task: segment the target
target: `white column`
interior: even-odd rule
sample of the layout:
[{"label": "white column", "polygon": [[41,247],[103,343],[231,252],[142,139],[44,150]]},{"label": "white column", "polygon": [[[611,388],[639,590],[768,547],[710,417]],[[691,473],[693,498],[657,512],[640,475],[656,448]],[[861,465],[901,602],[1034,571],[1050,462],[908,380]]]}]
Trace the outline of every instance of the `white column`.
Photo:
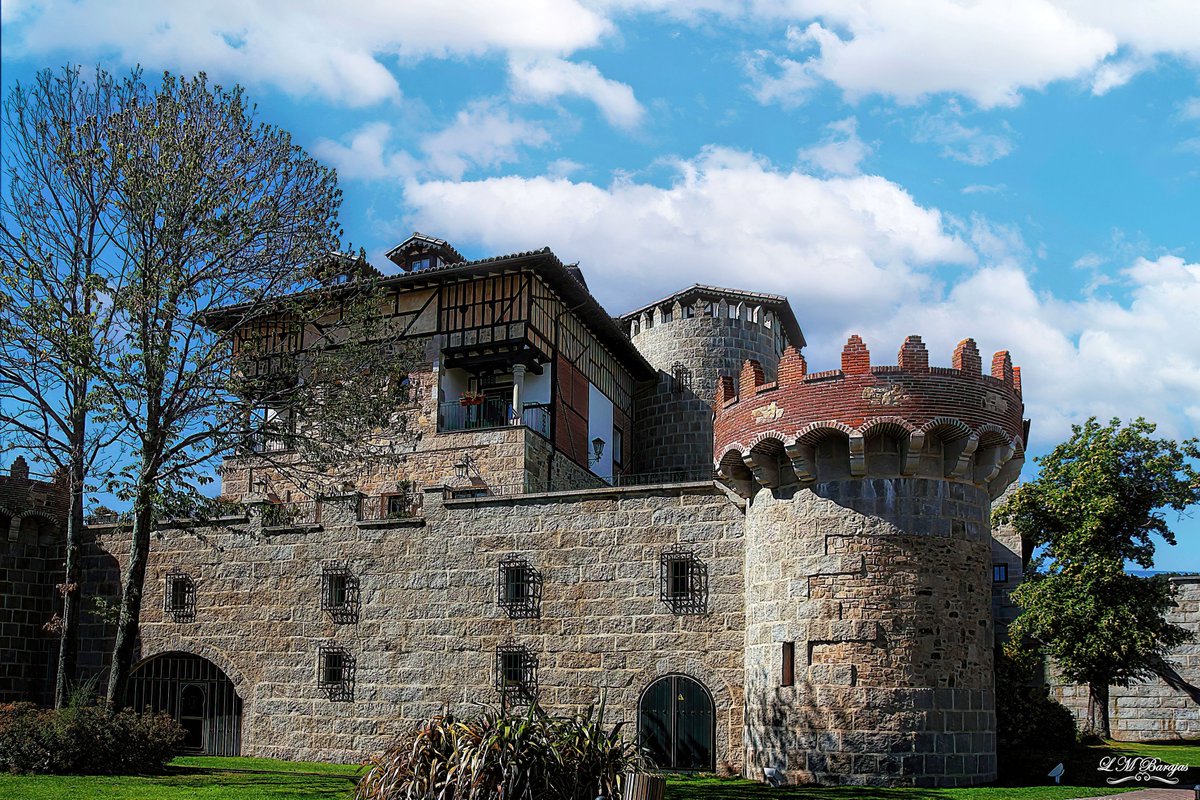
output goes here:
[{"label": "white column", "polygon": [[513,369],[513,388],[512,401],[514,424],[521,424],[523,408],[522,404],[523,386],[527,367],[522,364],[514,364]]}]

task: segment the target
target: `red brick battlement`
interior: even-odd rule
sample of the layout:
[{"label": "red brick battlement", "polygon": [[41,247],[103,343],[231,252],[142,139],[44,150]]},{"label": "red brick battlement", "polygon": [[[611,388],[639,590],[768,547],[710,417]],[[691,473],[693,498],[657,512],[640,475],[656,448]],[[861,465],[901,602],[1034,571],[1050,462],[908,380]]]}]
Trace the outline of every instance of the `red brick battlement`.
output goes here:
[{"label": "red brick battlement", "polygon": [[[1000,478],[1010,483],[1019,470],[1024,451],[1023,407],[1019,368],[1014,367],[1006,350],[993,355],[990,375],[983,374],[981,357],[973,339],[965,339],[955,348],[951,367],[931,367],[925,345],[917,335],[906,338],[893,365],[873,365],[866,345],[858,335],[851,336],[843,349],[840,369],[809,373],[805,358],[791,347],[782,354],[776,382],[767,382],[761,366],[753,361],[745,362],[739,375],[720,378],[715,403],[714,459],[718,469],[732,481],[746,479],[743,463],[760,483],[776,481],[774,462],[785,454],[800,483],[845,477],[940,477],[986,484],[995,492]],[[818,458],[817,445],[831,436],[844,444],[825,445],[825,463]],[[845,447],[849,469],[843,470],[835,450]],[[867,442],[880,436],[891,437],[892,442]],[[944,458],[944,470],[936,465]]]}]

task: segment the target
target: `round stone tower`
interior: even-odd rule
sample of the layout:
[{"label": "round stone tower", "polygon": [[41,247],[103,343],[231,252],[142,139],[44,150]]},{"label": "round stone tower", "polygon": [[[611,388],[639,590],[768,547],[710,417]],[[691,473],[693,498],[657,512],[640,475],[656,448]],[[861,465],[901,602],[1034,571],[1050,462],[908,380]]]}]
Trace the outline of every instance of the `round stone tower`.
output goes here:
[{"label": "round stone tower", "polygon": [[932,786],[972,785],[996,778],[992,618],[990,604],[990,502],[1018,475],[1023,459],[1025,433],[1019,373],[1005,351],[996,354],[986,376],[974,341],[959,343],[950,368],[932,367],[919,336],[906,339],[896,365],[872,366],[866,345],[854,335],[843,350],[841,369],[809,374],[803,357],[791,348],[783,354],[773,383],[759,363],[747,362],[736,377],[722,377],[716,402],[714,458],[720,477],[748,499],[745,545],[746,632],[745,677],[747,770],[778,768],[792,781]]},{"label": "round stone tower", "polygon": [[747,359],[755,360],[772,376],[785,346],[804,347],[804,338],[786,297],[697,285],[620,317],[632,342],[658,372],[658,382],[641,390],[636,400],[633,462],[629,473],[687,479],[710,478],[713,438],[712,405],[719,376],[736,373]]}]

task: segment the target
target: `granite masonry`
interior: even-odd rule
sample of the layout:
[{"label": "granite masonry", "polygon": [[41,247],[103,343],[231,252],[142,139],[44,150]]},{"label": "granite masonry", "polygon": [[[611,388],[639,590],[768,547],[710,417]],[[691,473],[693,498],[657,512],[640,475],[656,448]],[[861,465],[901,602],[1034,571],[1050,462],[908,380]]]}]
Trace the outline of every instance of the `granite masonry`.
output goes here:
[{"label": "granite masonry", "polygon": [[[447,709],[462,714],[479,702],[569,711],[605,697],[612,720],[626,720],[662,768],[738,773],[757,779],[775,769],[790,782],[955,786],[982,783],[995,777],[994,619],[1012,611],[1005,598],[1027,559],[1020,542],[989,529],[989,505],[1020,473],[1026,437],[1019,371],[1001,351],[986,370],[973,341],[963,340],[945,367],[932,366],[919,337],[906,339],[894,364],[873,364],[864,341],[851,337],[839,369],[810,373],[801,354],[804,337],[786,297],[697,285],[615,319],[597,304],[578,269],[544,250],[470,262],[444,241],[416,233],[388,254],[403,273],[380,279],[398,328],[414,341],[409,403],[396,409],[402,456],[387,464],[347,463],[317,491],[288,479],[288,445],[279,425],[222,465],[222,492],[231,513],[218,520],[163,523],[152,545],[130,704],[176,714],[197,752],[354,761],[380,749],[418,718]],[[39,695],[49,684],[49,647],[32,625],[52,612],[55,532],[22,522],[10,547],[2,633],[7,667],[0,700]],[[89,527],[87,592],[112,598],[129,545],[127,527],[111,519]],[[93,619],[80,664],[100,672],[108,627]]]}]

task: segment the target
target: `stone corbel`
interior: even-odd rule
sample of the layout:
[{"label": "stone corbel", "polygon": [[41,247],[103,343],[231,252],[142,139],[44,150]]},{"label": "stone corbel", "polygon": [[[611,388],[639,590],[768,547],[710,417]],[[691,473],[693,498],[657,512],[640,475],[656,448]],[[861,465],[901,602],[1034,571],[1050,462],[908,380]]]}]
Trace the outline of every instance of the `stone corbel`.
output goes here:
[{"label": "stone corbel", "polygon": [[793,470],[801,483],[811,483],[817,481],[817,471],[815,447],[796,442],[785,447],[785,451],[791,462]]},{"label": "stone corbel", "polygon": [[957,455],[957,461],[948,478],[968,479],[972,478],[973,456],[979,444],[979,440],[976,435],[972,435],[962,440],[962,448]]},{"label": "stone corbel", "polygon": [[988,460],[982,463],[978,463],[974,475],[974,482],[978,485],[988,484],[999,475],[1003,466],[1010,461],[1015,451],[1011,445],[1001,445],[989,448],[980,455],[988,455]]},{"label": "stone corbel", "polygon": [[773,456],[756,455],[752,452],[746,452],[742,457],[744,463],[750,470],[759,484],[768,488],[774,488],[780,485],[779,465],[777,459]]},{"label": "stone corbel", "polygon": [[861,433],[853,433],[849,437],[850,470],[852,477],[862,477],[866,475],[865,445],[865,439]]},{"label": "stone corbel", "polygon": [[925,438],[926,434],[921,431],[915,431],[910,434],[907,450],[906,457],[901,471],[903,476],[912,476],[917,474],[919,470],[920,461],[924,446]]}]

